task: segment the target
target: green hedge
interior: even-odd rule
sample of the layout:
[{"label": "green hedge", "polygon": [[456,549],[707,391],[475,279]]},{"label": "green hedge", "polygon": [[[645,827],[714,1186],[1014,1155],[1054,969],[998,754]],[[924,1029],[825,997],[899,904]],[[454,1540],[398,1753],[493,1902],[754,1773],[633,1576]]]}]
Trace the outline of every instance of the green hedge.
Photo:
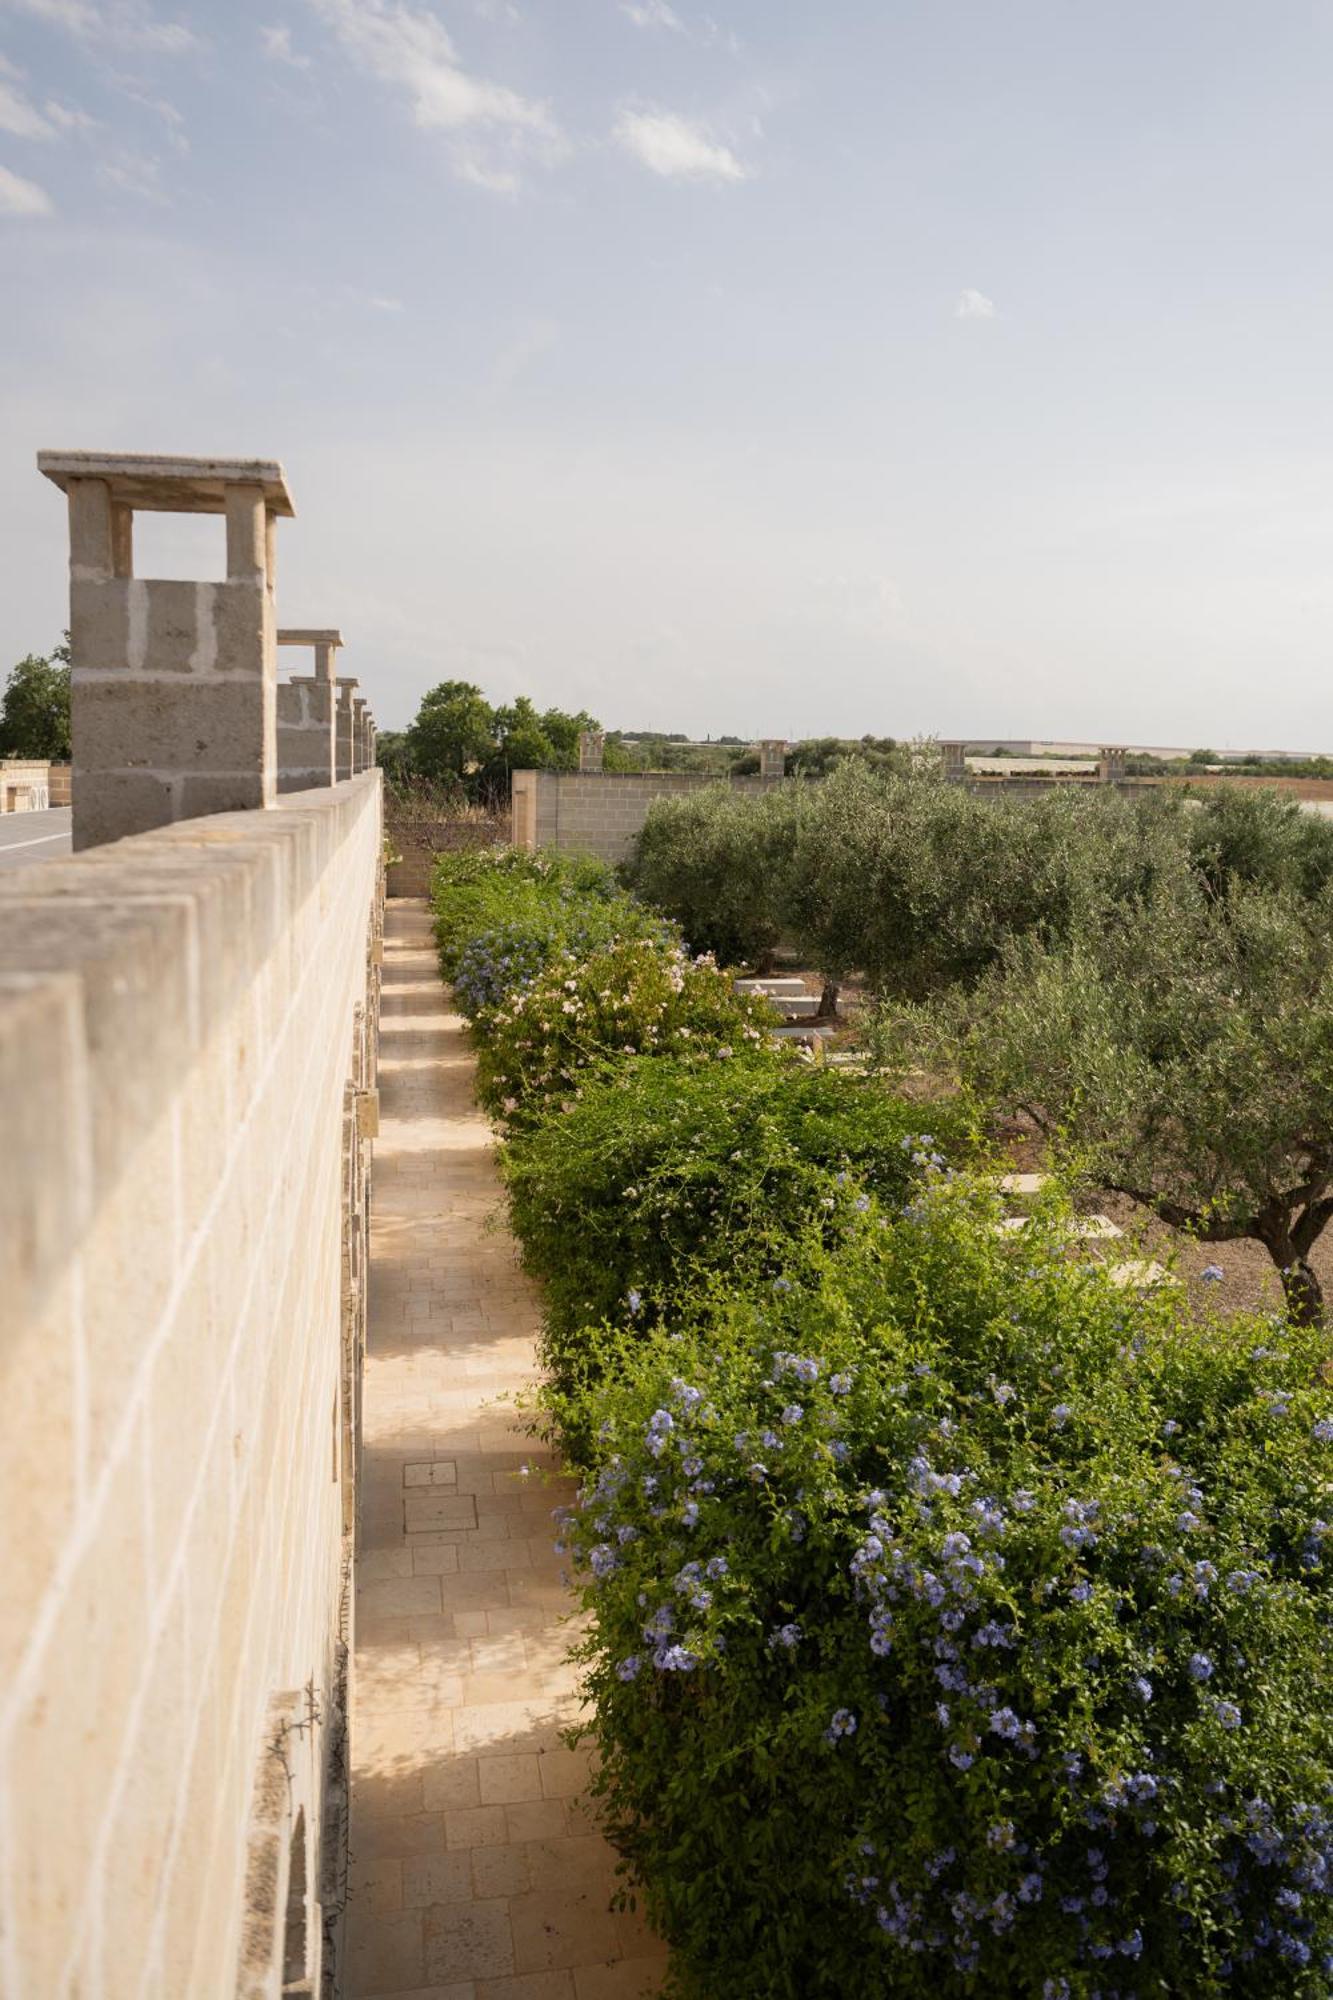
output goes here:
[{"label": "green hedge", "polygon": [[750,1046],[761,1046],[776,1018],[768,1002],[734,992],[731,977],[708,960],[691,960],[682,950],[650,937],[618,943],[580,959],[569,952],[554,959],[537,978],[483,1018],[478,1061],[478,1091],[485,1108],[514,1124],[531,1122],[576,1103],[583,1084],[599,1072],[645,1053],[669,1054],[704,1068]]},{"label": "green hedge", "polygon": [[622,891],[608,867],[589,858],[501,849],[479,854],[440,857],[432,878],[432,899],[442,972],[452,983],[461,1008],[470,1018],[506,1002],[559,955],[581,957],[625,938],[656,938],[666,947],[680,942],[674,927]]},{"label": "green hedge", "polygon": [[842,2000],[853,1996],[1326,1994],[1333,1961],[1332,1654],[1329,1641],[1333,1396],[1318,1380],[1316,1342],[1261,1317],[1197,1333],[1168,1297],[1142,1306],[1059,1256],[1055,1243],[1004,1241],[978,1192],[963,1186],[924,1195],[915,1216],[842,1243],[803,1284],[729,1294],[721,1284],[664,1339],[623,1353],[619,1378],[598,1388],[598,1465],[565,1531],[581,1572],[592,1631],[585,1648],[607,1822],[673,1952],[679,1991],[723,2000]]},{"label": "green hedge", "polygon": [[643,1336],[710,1270],[774,1275],[786,1269],[793,1243],[814,1225],[828,1242],[874,1197],[896,1209],[922,1181],[959,1158],[972,1134],[962,1104],[925,1108],[855,1077],[754,1048],[699,1065],[668,1056],[627,1060],[612,1076],[586,1085],[570,1111],[519,1132],[503,1156],[512,1217],[529,1268],[546,1287],[546,1359],[558,1383],[592,1385],[603,1350],[592,1328],[607,1320]]}]

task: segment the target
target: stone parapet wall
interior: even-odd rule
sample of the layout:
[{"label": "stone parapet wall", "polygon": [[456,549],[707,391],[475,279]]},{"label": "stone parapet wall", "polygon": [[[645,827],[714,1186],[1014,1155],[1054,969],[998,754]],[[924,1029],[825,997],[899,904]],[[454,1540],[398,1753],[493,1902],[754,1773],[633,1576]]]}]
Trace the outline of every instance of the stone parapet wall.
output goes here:
[{"label": "stone parapet wall", "polygon": [[0,1114],[10,1172],[0,1185],[0,1505],[8,1551],[0,1582],[0,1993],[275,1997],[333,1973],[341,1903],[347,1579],[354,1501],[382,887],[379,774],[284,797],[271,808],[186,821],[0,878]]},{"label": "stone parapet wall", "polygon": [[784,780],[754,776],[724,778],[698,773],[639,773],[514,771],[512,783],[512,837],[514,845],[526,848],[553,847],[563,851],[588,853],[615,865],[628,861],[653,801],[722,784],[741,792],[759,792]]}]

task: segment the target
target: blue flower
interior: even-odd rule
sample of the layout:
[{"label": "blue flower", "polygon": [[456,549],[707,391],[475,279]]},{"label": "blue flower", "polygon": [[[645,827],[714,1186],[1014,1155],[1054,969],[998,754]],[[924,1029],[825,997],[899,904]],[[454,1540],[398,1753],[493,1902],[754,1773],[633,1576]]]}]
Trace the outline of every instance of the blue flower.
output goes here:
[{"label": "blue flower", "polygon": [[784,1425],[792,1426],[801,1422],[804,1416],[804,1407],[797,1403],[793,1403],[785,1406],[781,1414],[781,1420]]},{"label": "blue flower", "polygon": [[775,1629],[770,1635],[768,1642],[770,1648],[782,1647],[790,1652],[800,1643],[803,1635],[799,1624],[792,1622]]},{"label": "blue flower", "polygon": [[642,1297],[638,1290],[632,1288],[627,1295],[627,1302],[631,1315],[638,1315],[642,1306]]},{"label": "blue flower", "polygon": [[825,1734],[826,1740],[833,1742],[856,1733],[857,1719],[853,1712],[844,1708],[835,1711]]},{"label": "blue flower", "polygon": [[1225,1274],[1221,1266],[1214,1263],[1206,1266],[1201,1273],[1202,1279],[1209,1282],[1222,1282]]},{"label": "blue flower", "polygon": [[949,1750],[949,1759],[954,1766],[961,1771],[966,1771],[971,1768],[974,1762],[974,1755],[958,1744],[953,1744]]},{"label": "blue flower", "polygon": [[[840,1372],[830,1377],[829,1384],[830,1391],[837,1396],[842,1396],[849,1393],[853,1385],[853,1375],[849,1372]],[[1329,1435],[1333,1435],[1332,1427]]]},{"label": "blue flower", "polygon": [[659,1671],[674,1672],[688,1672],[693,1670],[697,1663],[695,1656],[682,1644],[672,1644],[658,1649],[654,1656],[654,1663]]},{"label": "blue flower", "polygon": [[1153,1685],[1146,1676],[1138,1675],[1131,1684],[1133,1691],[1145,1705],[1152,1701],[1154,1693]]},{"label": "blue flower", "polygon": [[1188,1662],[1188,1674],[1196,1682],[1207,1682],[1215,1671],[1213,1661],[1205,1652],[1194,1652]]},{"label": "blue flower", "polygon": [[1224,1729],[1231,1730],[1240,1727],[1242,1722],[1241,1711],[1236,1705],[1228,1701],[1223,1700],[1216,1702],[1215,1711],[1218,1721]]},{"label": "blue flower", "polygon": [[1312,1428],[1312,1436],[1321,1443],[1333,1442],[1333,1419],[1326,1418],[1317,1421]]},{"label": "blue flower", "polygon": [[642,1662],[640,1655],[631,1655],[619,1662],[616,1669],[617,1677],[623,1682],[629,1682],[635,1679],[641,1670]]}]

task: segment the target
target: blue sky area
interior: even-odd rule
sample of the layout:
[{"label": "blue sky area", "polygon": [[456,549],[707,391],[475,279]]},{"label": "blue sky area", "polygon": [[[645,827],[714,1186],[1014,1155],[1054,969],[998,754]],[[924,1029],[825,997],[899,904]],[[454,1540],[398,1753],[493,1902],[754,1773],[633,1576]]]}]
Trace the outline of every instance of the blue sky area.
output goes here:
[{"label": "blue sky area", "polygon": [[[337,0],[0,0],[0,666],[57,638],[66,605],[64,509],[32,467],[39,446],[279,456],[299,510],[281,532],[278,597],[283,623],[337,625],[383,726],[406,723],[423,688],[447,676],[596,712],[607,724],[760,735],[935,732],[1333,748],[1333,6],[1300,0],[821,0]],[[140,536],[140,573],[216,574],[218,525],[152,521]]]}]

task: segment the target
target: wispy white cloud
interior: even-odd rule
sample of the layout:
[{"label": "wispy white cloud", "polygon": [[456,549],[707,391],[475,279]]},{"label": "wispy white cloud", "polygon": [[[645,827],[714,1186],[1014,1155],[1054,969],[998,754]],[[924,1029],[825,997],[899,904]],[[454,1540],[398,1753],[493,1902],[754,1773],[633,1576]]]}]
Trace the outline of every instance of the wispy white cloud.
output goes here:
[{"label": "wispy white cloud", "polygon": [[161,184],[161,162],[155,157],[123,148],[99,162],[96,169],[97,178],[105,184],[122,192],[159,205],[167,205],[169,200]]},{"label": "wispy white cloud", "polygon": [[0,53],[0,130],[18,138],[45,140],[56,136],[55,127],[28,98],[23,88],[23,73]]},{"label": "wispy white cloud", "polygon": [[365,302],[375,310],[391,314],[400,314],[405,311],[404,302],[399,298],[387,296],[369,295]]},{"label": "wispy white cloud", "polygon": [[33,218],[49,215],[53,212],[53,203],[43,187],[0,166],[0,217]]},{"label": "wispy white cloud", "polygon": [[196,34],[182,22],[159,19],[144,0],[0,0],[0,8],[42,21],[88,43],[152,54],[179,55],[202,46]]},{"label": "wispy white cloud", "polygon": [[569,145],[547,106],[502,84],[473,75],[463,67],[443,22],[427,7],[415,7],[400,0],[308,0],[317,15],[326,22],[344,50],[376,78],[404,93],[417,126],[441,131],[451,136],[451,159],[459,177],[495,192],[515,193],[528,166],[553,166],[568,155]]},{"label": "wispy white cloud", "polygon": [[259,29],[262,52],[267,59],[300,70],[307,70],[312,66],[310,57],[295,51],[292,45],[292,31],[288,25],[265,25]]},{"label": "wispy white cloud", "polygon": [[97,129],[99,121],[80,108],[67,105],[53,99],[47,99],[43,107],[44,114],[53,126],[66,133],[75,132],[86,133]]},{"label": "wispy white cloud", "polygon": [[997,309],[993,300],[975,288],[965,288],[960,294],[954,307],[954,317],[958,319],[992,319],[996,317]]},{"label": "wispy white cloud", "polygon": [[621,11],[637,26],[647,29],[661,29],[678,33],[685,33],[685,25],[681,18],[665,0],[621,0]]},{"label": "wispy white cloud", "polygon": [[117,77],[113,80],[124,96],[134,103],[158,116],[166,129],[166,137],[174,150],[182,154],[188,153],[190,149],[186,131],[186,120],[176,105],[169,100],[154,94],[133,78]]},{"label": "wispy white cloud", "polygon": [[703,47],[723,47],[733,54],[740,54],[741,44],[734,31],[724,28],[710,15],[683,15],[666,0],[619,0],[620,11],[638,27],[647,31],[658,31],[677,34]]},{"label": "wispy white cloud", "polygon": [[711,136],[703,125],[674,113],[652,108],[623,110],[617,118],[612,135],[615,141],[649,170],[665,178],[695,181],[738,182],[749,178],[749,171],[731,148]]}]

